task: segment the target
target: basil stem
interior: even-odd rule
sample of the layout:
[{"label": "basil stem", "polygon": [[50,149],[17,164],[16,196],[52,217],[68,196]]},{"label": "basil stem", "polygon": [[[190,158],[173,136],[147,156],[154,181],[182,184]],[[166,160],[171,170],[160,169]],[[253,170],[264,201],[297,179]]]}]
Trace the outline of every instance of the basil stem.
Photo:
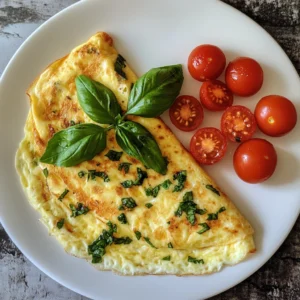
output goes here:
[{"label": "basil stem", "polygon": [[126,115],[136,115],[146,117],[156,117],[160,115],[171,106],[180,92],[183,81],[182,65],[171,65],[152,69],[137,80],[134,85],[129,96],[127,112]]},{"label": "basil stem", "polygon": [[161,174],[166,174],[167,166],[157,143],[151,134],[146,128],[139,124],[132,121],[126,121],[116,126],[116,138],[117,142],[122,149],[129,155],[134,157],[142,162],[146,167],[151,168],[157,172]]},{"label": "basil stem", "polygon": [[90,160],[106,148],[106,133],[103,128],[97,125],[88,123],[86,124],[79,124],[60,131],[54,134],[54,135],[48,142],[46,150],[40,160],[41,162],[59,166],[68,167],[76,165],[84,161]]}]

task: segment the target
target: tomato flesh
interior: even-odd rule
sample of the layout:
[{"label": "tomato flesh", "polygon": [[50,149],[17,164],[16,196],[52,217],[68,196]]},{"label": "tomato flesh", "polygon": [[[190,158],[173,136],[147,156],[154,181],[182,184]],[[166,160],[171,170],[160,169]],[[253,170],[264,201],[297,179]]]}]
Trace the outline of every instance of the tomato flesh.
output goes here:
[{"label": "tomato flesh", "polygon": [[269,95],[261,99],[256,106],[255,111],[255,116],[258,126],[262,132],[270,136],[277,137],[282,136],[286,134],[292,130],[295,126],[297,122],[297,113],[295,107],[291,101],[284,97],[276,95]]},{"label": "tomato flesh", "polygon": [[203,106],[207,109],[213,111],[219,111],[224,110],[228,107],[232,105],[233,101],[233,95],[232,93],[227,87],[224,83],[218,80],[211,80],[205,82],[201,85],[200,92],[200,99]]},{"label": "tomato flesh", "polygon": [[256,130],[256,123],[255,118],[251,111],[247,108],[243,106],[232,106],[228,108],[223,114],[221,120],[221,130],[224,135],[230,140],[234,142],[242,142],[251,139]]},{"label": "tomato flesh", "polygon": [[216,163],[221,160],[224,156],[226,152],[227,146],[227,142],[225,137],[220,130],[210,127],[202,128],[197,131],[192,138],[190,144],[190,151],[193,156],[200,164],[211,165]]},{"label": "tomato flesh", "polygon": [[244,181],[250,183],[257,183],[262,182],[266,180],[271,177],[275,170],[277,162],[277,155],[275,149],[271,143],[263,139],[251,139],[241,144],[235,151],[233,160],[234,168],[238,176]]},{"label": "tomato flesh", "polygon": [[192,77],[197,80],[200,81],[215,79],[220,76],[224,69],[226,65],[226,59],[224,54],[221,49],[213,45],[205,44],[199,46],[192,50],[189,56],[188,61],[188,69]]},{"label": "tomato flesh", "polygon": [[263,83],[263,71],[261,67],[258,62],[251,58],[245,57],[239,57],[228,64],[225,74],[225,80],[228,87],[233,93],[239,96],[247,97],[253,95],[259,91]]},{"label": "tomato flesh", "polygon": [[203,113],[203,109],[199,101],[195,97],[187,95],[182,95],[177,98],[173,104],[169,111],[169,115],[172,123],[179,129],[183,131],[192,131],[198,128],[202,122],[204,117]]}]

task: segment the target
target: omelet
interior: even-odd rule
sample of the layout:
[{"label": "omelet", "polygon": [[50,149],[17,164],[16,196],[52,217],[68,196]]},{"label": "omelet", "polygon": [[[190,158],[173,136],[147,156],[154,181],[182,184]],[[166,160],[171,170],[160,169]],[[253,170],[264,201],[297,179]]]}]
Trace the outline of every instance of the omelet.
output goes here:
[{"label": "omelet", "polygon": [[[113,45],[113,40],[106,32],[98,32],[85,43],[73,49],[69,55],[54,62],[32,83],[27,92],[30,98],[30,109],[25,128],[25,136],[19,147],[16,157],[16,167],[31,206],[40,212],[42,222],[68,253],[87,260],[100,270],[111,270],[123,275],[153,274],[198,275],[219,271],[224,265],[233,265],[246,258],[249,253],[255,252],[252,227],[218,186],[195,161],[160,118],[146,118],[131,116],[130,119],[143,125],[155,138],[163,155],[168,161],[167,173],[163,175],[145,167],[141,162],[125,153],[116,142],[114,130],[108,132],[106,149],[91,160],[83,162],[73,167],[61,167],[43,163],[39,160],[45,151],[48,142],[56,132],[74,125],[93,122],[83,111],[78,102],[76,90],[75,79],[78,75],[85,75],[111,89],[115,95],[121,107],[122,111],[126,111],[127,103],[132,86],[138,79],[124,58],[121,76],[115,69],[115,64],[119,54]],[[139,182],[131,187],[126,187],[125,181]]]}]

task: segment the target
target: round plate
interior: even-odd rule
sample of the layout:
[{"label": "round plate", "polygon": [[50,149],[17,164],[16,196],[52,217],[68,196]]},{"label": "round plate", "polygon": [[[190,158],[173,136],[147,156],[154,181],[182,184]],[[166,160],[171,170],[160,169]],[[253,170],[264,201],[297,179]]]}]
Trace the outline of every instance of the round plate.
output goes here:
[{"label": "round plate", "polygon": [[[30,84],[43,70],[49,63],[65,55],[74,47],[85,41],[97,31],[105,31],[112,35],[117,49],[127,60],[139,76],[152,67],[180,63],[184,65],[185,79],[182,94],[191,94],[197,97],[200,84],[188,75],[186,63],[189,53],[195,46],[205,43],[215,44],[224,50],[228,61],[238,56],[249,56],[258,60],[264,69],[265,79],[261,92],[250,98],[236,98],[234,103],[248,106],[252,111],[259,98],[268,94],[279,94],[287,97],[294,102],[299,114],[300,108],[300,84],[298,76],[290,61],[283,51],[269,35],[255,23],[234,9],[218,1],[196,0],[185,1],[181,0],[153,0],[149,1],[131,0],[124,1],[114,0],[89,0],[80,2],[58,14],[43,25],[26,41],[13,58],[3,74],[0,90],[1,145],[0,150],[1,163],[0,174],[0,202],[1,222],[13,241],[30,260],[43,271],[58,282],[79,293],[95,299],[165,299],[167,293],[169,299],[196,299],[210,297],[235,285],[253,273],[268,260],[282,243],[291,229],[299,213],[300,193],[299,184],[300,172],[300,122],[290,134],[281,138],[269,138],[259,133],[255,136],[266,138],[274,144],[278,153],[278,164],[276,172],[272,178],[263,184],[251,185],[244,183],[235,175],[232,165],[232,156],[236,145],[231,144],[225,159],[216,165],[205,168],[229,196],[254,227],[257,252],[242,263],[232,267],[226,267],[219,273],[198,277],[155,276],[121,277],[109,272],[99,272],[85,261],[66,254],[56,240],[48,235],[45,228],[39,223],[39,215],[30,206],[22,190],[14,166],[15,152],[23,136],[23,129],[30,104],[24,92]],[[206,111],[203,126],[219,126],[221,113],[210,113]],[[191,134],[176,131],[165,113],[164,118],[185,146],[188,145]]]}]

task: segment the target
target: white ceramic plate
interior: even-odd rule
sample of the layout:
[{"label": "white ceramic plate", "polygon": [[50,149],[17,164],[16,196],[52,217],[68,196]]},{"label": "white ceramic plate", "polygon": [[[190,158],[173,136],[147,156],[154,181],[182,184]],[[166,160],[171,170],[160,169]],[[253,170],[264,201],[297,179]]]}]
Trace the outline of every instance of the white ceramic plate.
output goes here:
[{"label": "white ceramic plate", "polygon": [[[259,60],[265,72],[264,85],[260,92],[251,98],[243,99],[235,98],[235,104],[247,105],[252,110],[260,97],[269,94],[279,94],[284,95],[293,101],[300,113],[300,84],[298,76],[290,61],[283,51],[269,35],[255,23],[234,9],[218,1],[180,0],[153,0],[149,1],[131,0],[124,1],[112,0],[86,0],[78,3],[60,13],[44,24],[26,41],[13,58],[3,74],[0,90],[0,135],[1,139],[0,154],[1,161],[0,176],[0,204],[1,222],[14,242],[33,263],[51,277],[74,291],[95,299],[197,299],[210,297],[235,285],[253,273],[268,260],[282,243],[291,229],[299,213],[300,205],[299,173],[300,167],[300,121],[291,134],[281,138],[266,138],[275,145],[279,160],[275,175],[264,184],[254,185],[247,184],[238,179],[232,168],[232,155],[236,145],[231,145],[225,159],[216,165],[206,168],[252,224],[256,232],[255,237],[257,252],[247,260],[233,267],[226,267],[220,273],[198,277],[153,276],[135,277],[121,277],[108,272],[99,272],[83,260],[67,255],[53,237],[48,236],[46,230],[39,222],[39,216],[28,203],[21,188],[14,166],[14,156],[18,145],[23,136],[23,129],[29,106],[25,91],[34,78],[51,62],[67,53],[75,46],[85,41],[98,30],[106,31],[113,36],[116,47],[138,74],[142,74],[152,67],[178,63],[184,63],[185,79],[182,92],[197,96],[200,84],[191,78],[187,72],[186,63],[190,51],[197,45],[205,43],[215,44],[223,49],[228,61],[238,56],[249,56]],[[221,113],[206,113],[203,126],[219,126]],[[191,135],[174,130],[180,140],[187,145]],[[169,125],[167,113],[164,118]],[[257,137],[264,136],[258,133]]]}]

